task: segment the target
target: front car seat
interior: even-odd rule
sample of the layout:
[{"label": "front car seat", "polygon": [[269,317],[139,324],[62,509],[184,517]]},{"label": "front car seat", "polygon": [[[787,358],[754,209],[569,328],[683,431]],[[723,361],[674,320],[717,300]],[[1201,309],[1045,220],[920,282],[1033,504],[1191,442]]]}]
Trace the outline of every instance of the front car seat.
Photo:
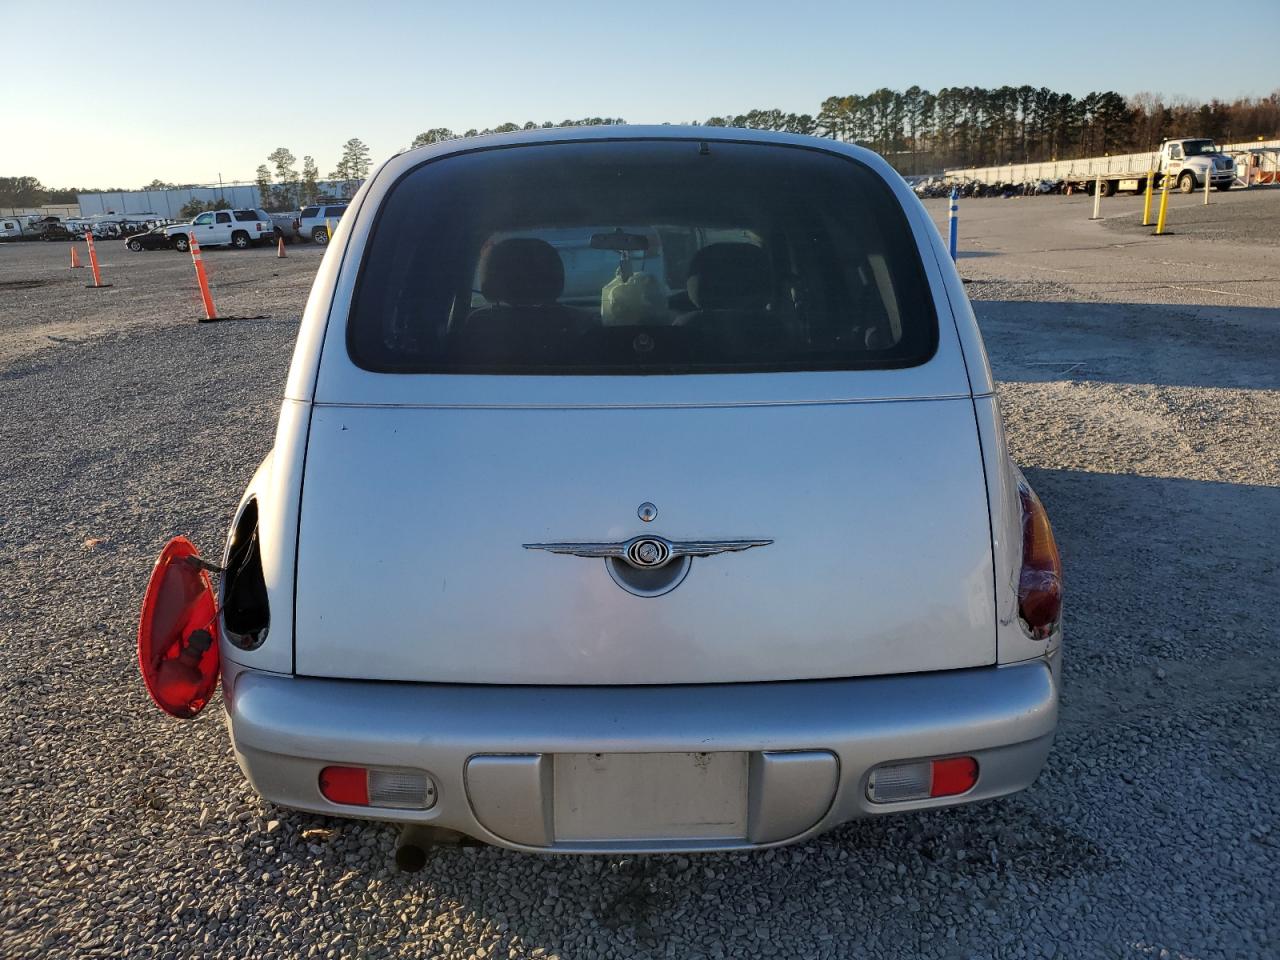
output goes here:
[{"label": "front car seat", "polygon": [[471,312],[464,323],[457,346],[464,358],[474,361],[505,362],[531,362],[564,352],[568,344],[588,326],[588,313],[557,303],[564,287],[564,266],[559,254],[548,242],[537,238],[508,238],[483,251],[478,269],[481,293],[490,304]]}]

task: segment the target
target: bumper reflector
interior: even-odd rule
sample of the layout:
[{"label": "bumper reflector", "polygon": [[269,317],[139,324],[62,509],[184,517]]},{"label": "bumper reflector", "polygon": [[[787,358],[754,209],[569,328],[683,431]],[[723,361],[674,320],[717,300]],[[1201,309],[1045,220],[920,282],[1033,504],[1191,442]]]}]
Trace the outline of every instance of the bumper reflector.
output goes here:
[{"label": "bumper reflector", "polygon": [[872,771],[868,783],[867,792],[870,800],[877,803],[885,803],[953,796],[965,793],[975,785],[978,774],[978,763],[973,757],[954,757],[882,766]]},{"label": "bumper reflector", "polygon": [[319,777],[319,788],[325,798],[336,804],[406,809],[428,809],[435,805],[437,788],[426,772],[411,770],[386,770],[341,766],[329,766],[321,770]]},{"label": "bumper reflector", "polygon": [[414,809],[425,809],[433,806],[436,798],[434,784],[424,772],[408,770],[393,771],[371,770],[369,774],[369,804],[375,806]]}]

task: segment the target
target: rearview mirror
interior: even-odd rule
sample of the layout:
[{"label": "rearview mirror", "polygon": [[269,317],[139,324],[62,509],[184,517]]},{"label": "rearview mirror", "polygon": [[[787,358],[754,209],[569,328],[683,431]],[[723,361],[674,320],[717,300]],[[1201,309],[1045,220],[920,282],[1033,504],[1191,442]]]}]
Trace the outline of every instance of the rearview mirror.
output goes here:
[{"label": "rearview mirror", "polygon": [[611,233],[592,234],[590,246],[594,249],[607,250],[618,252],[644,253],[649,249],[649,241],[647,237],[641,234],[634,234],[626,233],[620,228]]}]

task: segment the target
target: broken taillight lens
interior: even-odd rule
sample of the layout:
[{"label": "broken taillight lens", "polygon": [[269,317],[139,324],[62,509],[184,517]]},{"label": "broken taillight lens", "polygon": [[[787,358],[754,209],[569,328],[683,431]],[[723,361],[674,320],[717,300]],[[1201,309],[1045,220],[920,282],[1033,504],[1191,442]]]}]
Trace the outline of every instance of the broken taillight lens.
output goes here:
[{"label": "broken taillight lens", "polygon": [[1018,586],[1019,616],[1026,631],[1034,639],[1048,639],[1060,623],[1062,604],[1061,563],[1059,553],[1045,509],[1034,492],[1024,480],[1020,480],[1018,486],[1022,515],[1022,563]]},{"label": "broken taillight lens", "polygon": [[163,711],[180,718],[191,718],[200,712],[211,698],[219,681],[220,671],[218,641],[217,604],[207,569],[193,545],[185,537],[175,537],[165,547],[156,561],[144,598],[138,630],[138,659],[145,686],[153,700]]}]

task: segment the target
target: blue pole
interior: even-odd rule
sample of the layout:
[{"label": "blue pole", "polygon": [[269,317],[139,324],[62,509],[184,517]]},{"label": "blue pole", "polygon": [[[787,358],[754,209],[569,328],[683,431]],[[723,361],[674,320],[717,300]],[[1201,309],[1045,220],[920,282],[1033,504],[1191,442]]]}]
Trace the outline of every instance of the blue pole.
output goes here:
[{"label": "blue pole", "polygon": [[954,263],[957,259],[958,213],[958,187],[953,187],[950,195],[949,220],[949,252]]}]

